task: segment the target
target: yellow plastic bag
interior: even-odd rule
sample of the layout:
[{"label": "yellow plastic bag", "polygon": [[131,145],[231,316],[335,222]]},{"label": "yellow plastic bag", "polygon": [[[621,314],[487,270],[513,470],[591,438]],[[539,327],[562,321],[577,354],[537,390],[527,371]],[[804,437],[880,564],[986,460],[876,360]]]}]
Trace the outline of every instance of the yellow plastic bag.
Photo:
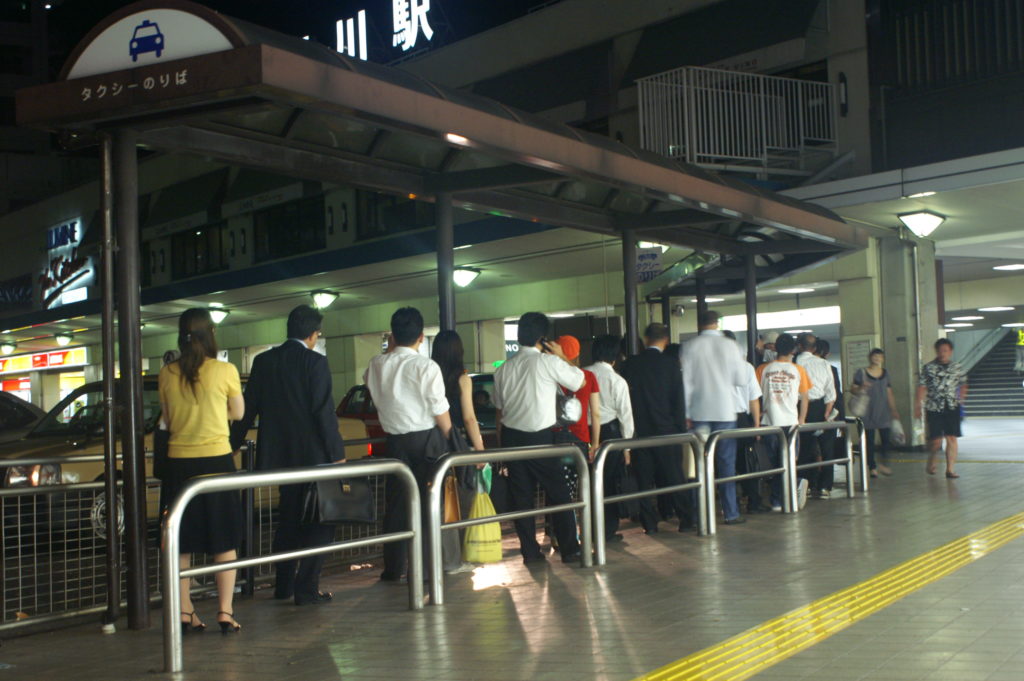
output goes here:
[{"label": "yellow plastic bag", "polygon": [[[479,563],[493,563],[502,561],[501,528],[499,522],[471,526],[466,529],[463,547],[463,558],[466,562]],[[488,494],[479,491],[474,498],[469,517],[471,519],[481,518],[496,515],[495,510]]]}]

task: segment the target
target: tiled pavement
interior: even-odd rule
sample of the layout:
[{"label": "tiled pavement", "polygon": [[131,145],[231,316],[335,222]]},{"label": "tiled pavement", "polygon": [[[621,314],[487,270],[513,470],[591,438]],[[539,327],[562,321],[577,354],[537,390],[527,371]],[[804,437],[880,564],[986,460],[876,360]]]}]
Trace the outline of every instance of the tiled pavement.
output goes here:
[{"label": "tiled pavement", "polygon": [[[506,562],[448,578],[447,605],[408,612],[406,588],[376,582],[376,569],[331,576],[325,586],[335,591],[334,603],[303,609],[271,600],[266,590],[236,603],[236,617],[245,625],[241,635],[224,636],[212,631],[185,637],[185,680],[389,680],[393,679],[514,680],[631,679],[1019,511],[1024,510],[1020,484],[1024,469],[1019,463],[964,463],[959,481],[924,475],[920,463],[896,464],[894,477],[877,480],[870,497],[811,502],[798,516],[758,515],[742,526],[722,527],[714,539],[678,534],[668,522],[654,538],[626,529],[626,541],[610,547],[607,567],[584,570],[557,562],[527,570],[508,549]],[[756,679],[993,679],[1024,679],[1024,539],[1015,542],[758,675]],[[151,630],[102,635],[95,624],[7,640],[0,649],[0,679],[111,681],[164,678],[158,610]],[[1010,460],[1021,439],[1002,437],[1002,457],[987,457],[984,437],[965,441],[965,458]],[[213,601],[198,604],[210,627],[215,627]]]}]

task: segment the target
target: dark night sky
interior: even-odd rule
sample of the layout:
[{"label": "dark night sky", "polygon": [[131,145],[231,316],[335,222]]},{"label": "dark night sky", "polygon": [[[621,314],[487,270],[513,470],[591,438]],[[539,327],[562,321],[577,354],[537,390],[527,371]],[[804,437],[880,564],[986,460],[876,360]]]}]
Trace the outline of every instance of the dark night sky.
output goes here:
[{"label": "dark night sky", "polygon": [[[198,0],[201,4],[230,16],[242,19],[293,35],[311,35],[313,39],[333,47],[335,42],[335,22],[339,19],[351,17],[360,9],[367,10],[371,61],[388,62],[403,56],[401,49],[391,47],[392,19],[392,0]],[[431,48],[458,40],[524,15],[532,8],[545,3],[545,0],[431,0],[430,22],[435,33]],[[57,72],[66,56],[89,29],[115,10],[131,3],[125,0],[63,0],[49,13],[52,53],[51,70]],[[413,51],[421,49],[419,41]]]}]

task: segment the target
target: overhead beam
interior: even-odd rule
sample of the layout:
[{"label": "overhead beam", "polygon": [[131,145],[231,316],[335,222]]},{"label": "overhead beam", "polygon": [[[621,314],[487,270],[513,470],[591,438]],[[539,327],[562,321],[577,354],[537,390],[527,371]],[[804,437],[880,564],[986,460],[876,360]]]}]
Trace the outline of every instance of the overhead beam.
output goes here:
[{"label": "overhead beam", "polygon": [[425,183],[427,191],[431,193],[456,192],[469,190],[496,189],[551,182],[560,179],[560,175],[547,170],[514,164],[501,166],[436,174],[427,177]]},{"label": "overhead beam", "polygon": [[727,221],[726,217],[716,216],[700,210],[690,209],[682,209],[671,211],[650,212],[640,215],[620,215],[616,217],[620,224],[620,228],[628,228],[636,230],[682,226],[698,223],[719,222]]},{"label": "overhead beam", "polygon": [[751,242],[738,242],[738,253],[744,255],[791,254],[816,253],[830,253],[841,249],[835,245],[811,240],[787,239],[783,240],[770,240]]},{"label": "overhead beam", "polygon": [[160,149],[189,152],[252,168],[262,169],[306,179],[352,184],[366,188],[401,194],[413,193],[424,194],[423,179],[419,174],[368,163],[327,153],[318,153],[294,147],[294,141],[288,145],[253,139],[249,137],[196,128],[173,127],[146,131],[140,135],[140,142]]}]

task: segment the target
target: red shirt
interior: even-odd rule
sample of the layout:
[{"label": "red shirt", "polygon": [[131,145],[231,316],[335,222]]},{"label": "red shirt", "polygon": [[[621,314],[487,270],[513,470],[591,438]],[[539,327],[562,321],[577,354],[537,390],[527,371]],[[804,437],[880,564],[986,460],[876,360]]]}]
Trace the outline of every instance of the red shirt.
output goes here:
[{"label": "red shirt", "polygon": [[594,393],[599,393],[599,385],[596,377],[590,370],[582,369],[585,379],[581,388],[575,392],[575,395],[582,405],[582,415],[580,420],[568,428],[572,433],[583,442],[587,443],[591,443],[591,434],[589,413],[590,407],[590,396]]}]

